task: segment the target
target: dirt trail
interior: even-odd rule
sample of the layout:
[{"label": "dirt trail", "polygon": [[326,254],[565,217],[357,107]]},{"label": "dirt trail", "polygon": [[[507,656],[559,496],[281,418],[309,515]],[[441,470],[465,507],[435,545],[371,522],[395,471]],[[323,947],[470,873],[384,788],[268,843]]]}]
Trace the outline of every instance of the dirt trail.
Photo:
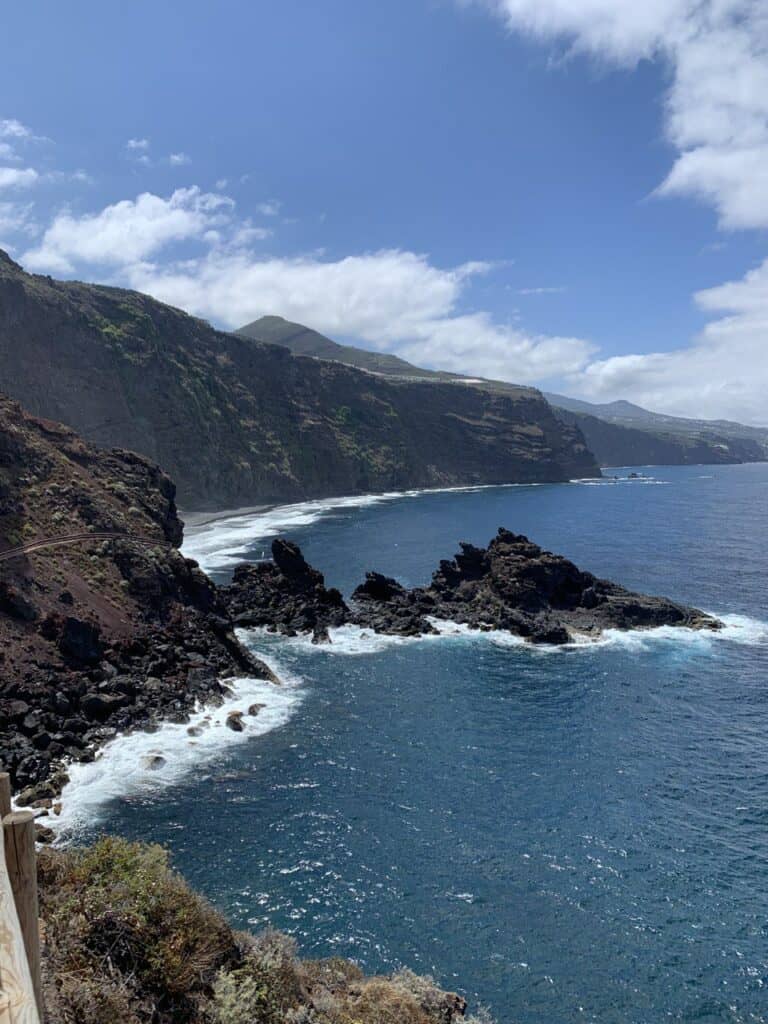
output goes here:
[{"label": "dirt trail", "polygon": [[108,532],[91,532],[83,531],[81,532],[34,540],[20,546],[2,551],[0,551],[0,562],[24,555],[42,549],[78,543],[83,541],[121,539],[146,544],[153,543],[142,538],[131,537],[127,534],[116,531]]}]

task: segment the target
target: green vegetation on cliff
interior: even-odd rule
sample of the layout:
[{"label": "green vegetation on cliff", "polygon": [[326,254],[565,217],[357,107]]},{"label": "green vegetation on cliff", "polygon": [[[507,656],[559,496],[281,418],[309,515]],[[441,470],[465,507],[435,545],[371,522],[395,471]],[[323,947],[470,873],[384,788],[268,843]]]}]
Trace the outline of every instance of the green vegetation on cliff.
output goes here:
[{"label": "green vegetation on cliff", "polygon": [[180,502],[188,508],[222,507],[409,488],[516,482],[558,481],[599,472],[578,430],[559,422],[537,390],[510,386],[500,393],[439,379],[397,379],[376,375],[338,363],[293,356],[287,349],[214,330],[210,325],[139,293],[27,274],[4,254],[0,254],[0,388],[36,414],[69,424],[91,443],[132,449],[158,462],[177,482]]},{"label": "green vegetation on cliff", "polygon": [[[768,429],[751,427],[728,421],[706,421],[656,414],[625,401],[598,405],[546,392],[545,397],[555,409],[555,413],[562,422],[581,431],[590,450],[602,466],[649,464],[711,464],[761,461],[768,458]],[[239,329],[237,333],[245,337],[281,345],[298,355],[306,355],[362,368],[376,374],[403,379],[443,380],[508,394],[520,389],[501,381],[469,379],[461,375],[421,368],[392,355],[338,343],[311,329],[276,316],[266,316]]]}]

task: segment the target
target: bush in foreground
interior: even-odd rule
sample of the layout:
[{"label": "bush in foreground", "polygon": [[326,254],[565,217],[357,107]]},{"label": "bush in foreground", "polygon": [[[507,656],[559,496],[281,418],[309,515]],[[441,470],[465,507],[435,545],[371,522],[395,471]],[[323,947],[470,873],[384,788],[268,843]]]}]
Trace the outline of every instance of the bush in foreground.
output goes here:
[{"label": "bush in foreground", "polygon": [[233,932],[225,920],[170,869],[163,849],[110,838],[84,849],[42,851],[39,860],[41,915],[43,921],[45,992],[50,1024],[344,1024],[452,1024],[464,1016],[465,1002],[460,996],[442,991],[432,980],[403,970],[389,977],[366,977],[354,963],[343,959],[299,960],[293,940],[275,931],[256,936]]}]

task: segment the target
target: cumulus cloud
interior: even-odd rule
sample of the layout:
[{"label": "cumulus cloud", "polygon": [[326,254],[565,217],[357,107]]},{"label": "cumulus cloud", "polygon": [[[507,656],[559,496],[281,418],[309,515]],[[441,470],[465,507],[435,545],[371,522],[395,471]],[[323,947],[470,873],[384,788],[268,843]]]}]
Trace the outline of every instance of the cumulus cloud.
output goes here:
[{"label": "cumulus cloud", "polygon": [[[567,52],[587,54],[618,66],[632,67],[644,58],[663,60],[671,70],[671,82],[665,100],[665,134],[678,153],[668,174],[656,190],[658,195],[690,196],[713,206],[724,229],[760,229],[768,227],[768,6],[761,0],[568,0],[466,0],[491,8],[511,29],[548,42],[564,44]],[[768,424],[765,396],[768,386],[768,263],[737,281],[696,294],[700,308],[718,315],[691,344],[671,352],[635,354],[594,361],[571,379],[571,389],[587,397],[606,399],[627,397],[665,412],[742,419]]]},{"label": "cumulus cloud", "polygon": [[167,199],[148,193],[141,194],[134,200],[124,200],[106,207],[98,213],[80,216],[64,211],[57,215],[45,232],[39,244],[24,255],[24,261],[31,269],[52,271],[58,273],[71,273],[77,264],[104,266],[121,266],[147,259],[168,243],[198,238],[215,229],[226,219],[226,213],[233,205],[233,201],[224,195],[203,192],[196,187],[177,190]]},{"label": "cumulus cloud", "polygon": [[256,211],[262,215],[267,216],[276,216],[279,214],[282,204],[280,200],[272,199],[257,204]]},{"label": "cumulus cloud", "polygon": [[[127,284],[231,329],[267,313],[277,313],[335,335],[354,337],[382,350],[397,350],[415,361],[442,368],[483,374],[514,381],[543,379],[584,366],[592,350],[584,339],[530,335],[505,324],[498,324],[485,312],[465,313],[461,309],[470,281],[492,269],[489,264],[477,261],[446,269],[433,265],[426,255],[400,250],[385,250],[332,260],[319,255],[284,258],[262,256],[253,247],[272,233],[269,229],[238,217],[231,198],[194,187],[178,190],[167,198],[148,193],[107,206],[98,212],[78,216],[67,210],[60,212],[22,260],[30,269],[72,274],[77,268],[109,282]],[[197,248],[197,256],[169,260],[167,247],[182,241]]]},{"label": "cumulus cloud", "polygon": [[5,188],[25,188],[35,184],[39,180],[40,174],[32,168],[0,167],[0,189]]},{"label": "cumulus cloud", "polygon": [[698,292],[695,298],[701,309],[722,315],[709,323],[692,345],[670,352],[626,355],[593,362],[572,380],[573,388],[585,397],[607,400],[630,395],[637,401],[659,411],[696,417],[725,418],[768,426],[768,410],[765,397],[768,391],[768,264],[767,260],[739,280]]},{"label": "cumulus cloud", "polygon": [[544,379],[583,367],[593,348],[583,339],[534,336],[495,322],[487,313],[462,314],[457,311],[468,281],[490,269],[486,263],[474,262],[448,269],[437,268],[423,255],[401,250],[387,250],[333,260],[311,257],[284,259],[259,259],[247,252],[215,251],[200,259],[167,269],[148,264],[126,268],[132,286],[232,328],[269,313],[276,313],[336,336],[352,336],[382,351],[395,351],[417,363],[448,370],[477,373],[507,380],[526,382]]},{"label": "cumulus cloud", "polygon": [[144,151],[148,150],[150,144],[148,138],[130,138],[126,144],[126,149],[133,151]]},{"label": "cumulus cloud", "polygon": [[[43,141],[35,136],[29,128],[16,119],[0,119],[0,159],[9,163],[19,163],[22,159],[19,152],[19,148],[32,141]],[[21,169],[13,167],[3,166],[0,170],[0,188],[19,187],[27,187],[35,183],[39,178],[38,172],[30,167]]]},{"label": "cumulus cloud", "polygon": [[191,158],[184,152],[177,152],[169,154],[168,160],[171,165],[176,166],[186,165],[191,162]]},{"label": "cumulus cloud", "polygon": [[619,65],[632,66],[645,57],[666,59],[672,69],[672,82],[666,100],[666,131],[679,155],[658,193],[691,195],[715,205],[723,228],[768,227],[768,6],[760,0],[588,0],[476,0],[502,16],[510,28],[546,40],[563,40],[572,51],[588,53]]},{"label": "cumulus cloud", "polygon": [[[34,218],[34,207],[32,203],[20,203],[8,201],[0,201],[0,239],[19,235],[34,236],[40,230]],[[0,242],[0,248],[6,249],[13,248],[10,243]]]},{"label": "cumulus cloud", "polygon": [[31,139],[34,137],[32,131],[26,126],[16,119],[0,119],[0,138],[27,139]]}]

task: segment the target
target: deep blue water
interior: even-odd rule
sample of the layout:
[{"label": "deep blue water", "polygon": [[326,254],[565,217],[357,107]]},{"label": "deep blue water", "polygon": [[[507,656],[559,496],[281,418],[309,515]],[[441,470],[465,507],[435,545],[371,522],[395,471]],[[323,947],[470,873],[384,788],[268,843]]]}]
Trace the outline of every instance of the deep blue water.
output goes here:
[{"label": "deep blue water", "polygon": [[[407,964],[489,1005],[499,1021],[523,1024],[768,1021],[768,631],[748,622],[728,633],[743,640],[676,635],[550,653],[468,638],[385,645],[354,655],[261,636],[254,643],[306,684],[287,725],[233,748],[173,786],[109,803],[102,829],[167,843],[180,870],[240,926],[272,925],[295,933],[305,955],[349,954],[373,972]],[[348,592],[370,567],[418,584],[464,539],[485,544],[500,524],[519,531],[586,568],[635,588],[668,595],[716,612],[768,623],[768,466],[647,469],[660,482],[501,488],[459,493],[437,493],[333,512],[288,531],[331,582]],[[266,542],[258,536],[251,551],[260,555]]]}]

